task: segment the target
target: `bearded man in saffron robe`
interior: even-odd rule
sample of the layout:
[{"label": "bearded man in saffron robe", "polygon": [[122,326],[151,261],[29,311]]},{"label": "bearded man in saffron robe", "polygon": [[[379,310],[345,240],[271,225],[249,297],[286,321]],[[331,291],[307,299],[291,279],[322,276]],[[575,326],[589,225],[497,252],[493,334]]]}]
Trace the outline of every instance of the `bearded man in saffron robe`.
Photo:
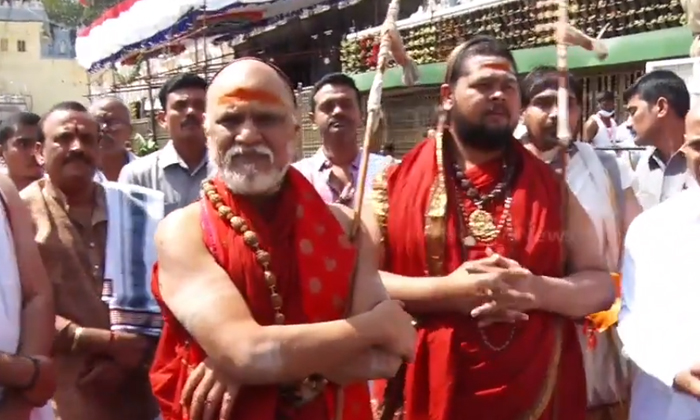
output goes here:
[{"label": "bearded man in saffron robe", "polygon": [[403,360],[412,360],[416,332],[401,304],[388,300],[377,269],[376,246],[363,224],[355,246],[347,237],[353,214],[341,205],[326,205],[310,183],[290,165],[294,152],[294,139],[299,127],[294,116],[295,103],[292,89],[279,70],[251,57],[233,62],[215,77],[207,93],[206,128],[211,156],[220,171],[215,179],[204,183],[202,200],[166,216],[157,233],[158,262],[154,270],[153,290],[163,309],[165,326],[151,373],[151,382],[165,420],[208,418],[274,420],[281,418],[296,420],[371,419],[368,379],[393,377]]},{"label": "bearded man in saffron robe", "polygon": [[544,163],[522,147],[511,135],[518,121],[521,100],[514,59],[505,46],[494,38],[479,36],[458,47],[449,58],[445,83],[440,87],[445,123],[438,127],[436,137],[422,142],[376,181],[373,203],[384,245],[382,279],[391,297],[405,302],[407,309],[417,317],[419,333],[414,363],[408,365],[403,378],[377,384],[375,391],[385,417],[393,415],[403,401],[402,413],[405,420],[556,420],[584,420],[586,412],[586,386],[581,353],[573,320],[610,307],[615,295],[609,272],[599,251],[598,240],[587,214],[557,175]]}]

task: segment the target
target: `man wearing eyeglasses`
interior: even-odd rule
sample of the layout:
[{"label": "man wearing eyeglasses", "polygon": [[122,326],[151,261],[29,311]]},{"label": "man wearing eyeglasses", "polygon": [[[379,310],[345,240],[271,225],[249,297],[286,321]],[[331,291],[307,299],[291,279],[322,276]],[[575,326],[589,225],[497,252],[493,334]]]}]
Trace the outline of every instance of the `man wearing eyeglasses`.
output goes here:
[{"label": "man wearing eyeglasses", "polygon": [[124,166],[138,157],[127,149],[133,132],[129,109],[120,99],[113,97],[105,97],[97,100],[90,106],[90,111],[100,124],[102,131],[102,139],[100,143],[100,152],[97,171],[94,178],[95,182],[117,181],[121,170]]}]

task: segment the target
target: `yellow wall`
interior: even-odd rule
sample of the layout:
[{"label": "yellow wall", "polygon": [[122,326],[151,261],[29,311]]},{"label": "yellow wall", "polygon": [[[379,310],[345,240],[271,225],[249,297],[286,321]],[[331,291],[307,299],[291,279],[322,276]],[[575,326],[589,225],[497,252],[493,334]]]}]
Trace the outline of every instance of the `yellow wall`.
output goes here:
[{"label": "yellow wall", "polygon": [[[44,113],[53,105],[61,101],[74,100],[87,104],[87,77],[85,71],[74,59],[41,59],[41,46],[42,24],[38,22],[0,22],[0,40],[7,39],[8,51],[0,51],[0,94],[22,94],[31,96],[31,111],[40,114]],[[17,52],[17,40],[24,40],[26,45],[26,52]]]}]

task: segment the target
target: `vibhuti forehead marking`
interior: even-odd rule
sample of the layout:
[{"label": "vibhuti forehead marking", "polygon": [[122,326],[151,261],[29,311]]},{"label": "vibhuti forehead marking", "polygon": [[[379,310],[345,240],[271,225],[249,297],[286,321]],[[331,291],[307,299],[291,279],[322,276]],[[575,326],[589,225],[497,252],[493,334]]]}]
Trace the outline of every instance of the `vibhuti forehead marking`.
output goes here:
[{"label": "vibhuti forehead marking", "polygon": [[218,100],[218,105],[228,105],[243,104],[253,102],[257,102],[264,105],[285,106],[285,102],[278,95],[264,90],[245,88],[237,88],[220,96]]}]

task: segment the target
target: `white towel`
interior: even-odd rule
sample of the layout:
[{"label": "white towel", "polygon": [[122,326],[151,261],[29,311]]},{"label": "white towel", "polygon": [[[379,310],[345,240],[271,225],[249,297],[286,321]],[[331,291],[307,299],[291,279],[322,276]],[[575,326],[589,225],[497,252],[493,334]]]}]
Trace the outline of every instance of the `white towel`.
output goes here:
[{"label": "white towel", "polygon": [[567,169],[567,181],[572,191],[588,214],[593,224],[599,239],[601,250],[605,257],[610,270],[617,271],[619,263],[621,240],[618,227],[618,220],[616,212],[616,195],[607,172],[595,151],[588,143],[575,143],[578,151],[570,160]]},{"label": "white towel", "polygon": [[106,190],[108,218],[103,299],[109,306],[112,329],[131,332],[158,337],[162,328],[162,320],[159,307],[152,294],[151,281],[152,268],[157,259],[154,236],[158,224],[164,216],[164,196],[162,192],[131,184],[123,184],[107,181],[102,184]]}]

